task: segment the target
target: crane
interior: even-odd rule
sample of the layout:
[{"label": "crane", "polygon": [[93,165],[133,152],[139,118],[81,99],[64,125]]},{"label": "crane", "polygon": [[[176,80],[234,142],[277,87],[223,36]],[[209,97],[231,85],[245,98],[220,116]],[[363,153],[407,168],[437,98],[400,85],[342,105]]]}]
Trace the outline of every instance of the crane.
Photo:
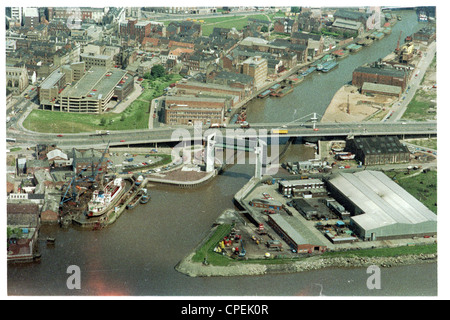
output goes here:
[{"label": "crane", "polygon": [[[74,174],[74,175],[69,182],[66,190],[62,198],[61,199],[60,205],[70,200],[76,196],[75,187],[76,187],[76,183],[84,180],[85,179],[81,179],[77,181],[75,181],[76,178],[82,174],[82,172],[86,170],[86,168],[83,168],[78,174]],[[72,186],[72,197],[66,198],[68,192],[71,188]]]},{"label": "crane", "polygon": [[92,174],[89,180],[92,182],[94,182],[99,171],[99,167],[100,167],[102,162],[103,162],[105,155],[109,147],[110,143],[110,141],[109,141],[104,151],[103,152],[101,157],[98,163],[94,169],[92,165]]}]

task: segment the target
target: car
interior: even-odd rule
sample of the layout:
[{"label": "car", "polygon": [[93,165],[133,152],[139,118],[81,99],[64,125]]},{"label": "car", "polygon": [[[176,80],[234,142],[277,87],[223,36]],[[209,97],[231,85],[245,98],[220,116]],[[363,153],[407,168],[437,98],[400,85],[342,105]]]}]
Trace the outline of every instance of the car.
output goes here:
[{"label": "car", "polygon": [[120,140],[120,142],[125,142],[125,140]]},{"label": "car", "polygon": [[57,137],[63,137],[63,135],[62,134],[58,134]]},{"label": "car", "polygon": [[319,131],[319,129],[317,128],[312,129],[315,131]]}]

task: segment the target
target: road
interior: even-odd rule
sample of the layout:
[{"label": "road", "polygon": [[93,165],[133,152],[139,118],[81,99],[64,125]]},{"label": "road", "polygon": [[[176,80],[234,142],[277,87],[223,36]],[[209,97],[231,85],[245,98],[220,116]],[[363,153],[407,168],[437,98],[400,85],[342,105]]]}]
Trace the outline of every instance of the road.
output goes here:
[{"label": "road", "polygon": [[[420,88],[420,84],[425,74],[435,55],[436,51],[436,40],[428,46],[426,53],[424,52],[422,59],[419,62],[415,70],[411,79],[408,84],[409,88],[402,96],[400,102],[396,103],[392,108],[393,113],[391,117],[383,119],[384,121],[391,122],[400,120],[405,112],[407,107],[412,100],[415,95],[416,91]],[[416,76],[414,75],[419,74]]]},{"label": "road", "polygon": [[16,139],[16,144],[28,147],[34,146],[39,143],[54,143],[62,147],[77,146],[105,146],[109,141],[112,146],[127,146],[132,144],[143,143],[175,142],[183,140],[197,140],[214,131],[224,136],[231,137],[246,137],[250,138],[257,137],[264,138],[271,134],[271,129],[288,129],[288,134],[283,136],[312,137],[346,137],[350,135],[421,135],[433,135],[437,134],[436,122],[409,122],[404,124],[399,122],[385,123],[376,122],[372,123],[316,123],[314,131],[311,123],[297,124],[268,123],[252,124],[251,129],[242,129],[237,125],[231,125],[224,129],[211,129],[204,127],[175,127],[175,126],[141,130],[118,131],[104,136],[89,136],[93,133],[64,134],[61,138],[53,133],[44,133],[26,132],[15,129],[8,130],[7,137]]}]

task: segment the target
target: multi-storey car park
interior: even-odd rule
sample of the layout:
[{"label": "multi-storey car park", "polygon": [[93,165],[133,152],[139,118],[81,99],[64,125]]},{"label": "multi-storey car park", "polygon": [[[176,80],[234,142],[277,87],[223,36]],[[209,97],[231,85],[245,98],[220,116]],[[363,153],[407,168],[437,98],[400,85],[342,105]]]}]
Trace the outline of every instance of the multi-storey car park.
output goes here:
[{"label": "multi-storey car park", "polygon": [[[40,103],[43,108],[49,108],[53,111],[78,112],[81,113],[104,113],[108,108],[108,104],[114,96],[121,100],[132,91],[133,85],[133,78],[128,75],[126,71],[114,68],[106,70],[102,67],[91,67],[79,80],[64,87],[55,84],[63,77],[61,73],[52,74],[40,87]],[[49,100],[44,93],[45,90],[49,90],[54,87],[59,88],[58,92],[54,91]]]}]

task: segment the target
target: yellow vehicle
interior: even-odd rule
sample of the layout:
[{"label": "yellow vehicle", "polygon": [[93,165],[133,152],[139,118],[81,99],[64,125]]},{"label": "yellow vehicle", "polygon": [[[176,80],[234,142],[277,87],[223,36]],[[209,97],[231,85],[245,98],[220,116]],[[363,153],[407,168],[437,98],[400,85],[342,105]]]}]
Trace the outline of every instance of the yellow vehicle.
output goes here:
[{"label": "yellow vehicle", "polygon": [[288,132],[288,130],[286,129],[272,129],[272,133],[275,134],[287,134]]}]

